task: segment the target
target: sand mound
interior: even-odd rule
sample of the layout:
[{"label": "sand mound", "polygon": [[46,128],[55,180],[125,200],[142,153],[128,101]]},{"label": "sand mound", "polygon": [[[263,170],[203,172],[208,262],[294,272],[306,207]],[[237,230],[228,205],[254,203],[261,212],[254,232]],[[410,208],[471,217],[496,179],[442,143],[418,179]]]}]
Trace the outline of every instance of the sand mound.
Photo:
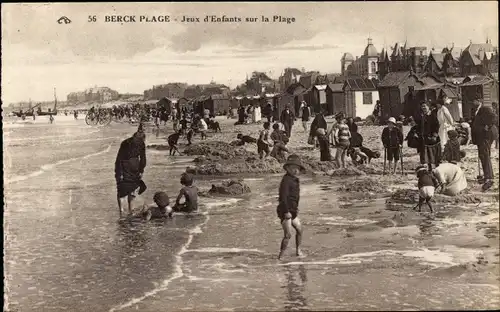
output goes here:
[{"label": "sand mound", "polygon": [[249,193],[251,192],[250,188],[240,180],[236,181],[237,180],[229,180],[227,181],[223,181],[221,184],[217,185],[213,184],[211,189],[209,190],[209,194],[214,195],[240,195],[244,194]]},{"label": "sand mound", "polygon": [[[434,202],[442,203],[459,204],[472,204],[481,203],[482,201],[480,198],[472,194],[471,194],[466,190],[460,194],[456,196],[448,196],[441,194],[436,194],[433,199]],[[405,203],[414,204],[418,203],[418,190],[412,189],[401,189],[396,191],[395,191],[387,201],[387,203]]]},{"label": "sand mound", "polygon": [[356,167],[357,169],[366,173],[367,174],[383,174],[383,167],[372,164],[361,164]]},{"label": "sand mound", "polygon": [[367,174],[365,172],[360,170],[355,167],[346,167],[348,168],[343,168],[331,170],[327,172],[328,175],[333,176],[341,177],[350,176],[363,176]]},{"label": "sand mound", "polygon": [[246,158],[242,157],[226,160],[222,160],[215,162],[201,158],[197,161],[196,167],[188,167],[186,171],[193,174],[202,175],[221,175],[228,174],[251,173],[278,173],[283,171],[282,166],[276,159],[270,158],[263,160],[258,159],[258,157],[251,156]]},{"label": "sand mound", "polygon": [[255,153],[248,152],[243,148],[236,147],[224,142],[218,141],[213,141],[209,142],[203,142],[186,147],[183,153],[190,156],[215,156],[225,160],[237,157],[251,156]]}]

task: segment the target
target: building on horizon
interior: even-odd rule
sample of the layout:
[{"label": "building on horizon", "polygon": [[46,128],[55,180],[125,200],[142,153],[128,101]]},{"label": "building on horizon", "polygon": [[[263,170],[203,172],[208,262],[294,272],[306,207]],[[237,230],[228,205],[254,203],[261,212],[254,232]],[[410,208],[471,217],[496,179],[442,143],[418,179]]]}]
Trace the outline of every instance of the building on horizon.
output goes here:
[{"label": "building on horizon", "polygon": [[99,102],[103,103],[119,99],[119,93],[116,91],[108,87],[99,87],[95,86],[95,87],[87,89],[81,92],[72,92],[67,95],[67,102],[71,104],[71,103],[94,102]]},{"label": "building on horizon", "polygon": [[379,58],[380,56],[372,42],[372,38],[368,38],[367,46],[366,46],[362,56],[354,58],[350,52],[344,53],[341,59],[341,75],[348,77],[357,76],[362,78],[371,79],[379,79],[378,75],[379,65]]}]

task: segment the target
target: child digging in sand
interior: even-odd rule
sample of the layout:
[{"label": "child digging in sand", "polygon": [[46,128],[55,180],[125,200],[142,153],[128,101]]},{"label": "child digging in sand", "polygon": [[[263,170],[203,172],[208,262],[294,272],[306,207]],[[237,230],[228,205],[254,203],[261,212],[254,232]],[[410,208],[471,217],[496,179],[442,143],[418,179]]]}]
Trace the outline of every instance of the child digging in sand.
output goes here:
[{"label": "child digging in sand", "polygon": [[283,256],[287,248],[291,236],[292,226],[296,232],[296,255],[300,257],[304,256],[300,249],[300,246],[302,238],[302,229],[300,221],[298,217],[298,208],[300,196],[300,182],[297,176],[299,173],[305,171],[305,169],[297,155],[290,155],[283,167],[286,172],[282,179],[279,190],[279,203],[277,209],[277,214],[284,231],[284,237],[281,243],[280,252],[278,257],[279,261]]}]

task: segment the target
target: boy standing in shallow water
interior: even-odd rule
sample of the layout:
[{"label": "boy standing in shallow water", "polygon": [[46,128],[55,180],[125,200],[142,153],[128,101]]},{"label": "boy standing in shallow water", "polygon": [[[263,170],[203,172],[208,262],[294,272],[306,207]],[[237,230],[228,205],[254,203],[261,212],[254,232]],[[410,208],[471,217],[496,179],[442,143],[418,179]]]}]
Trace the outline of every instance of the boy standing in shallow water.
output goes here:
[{"label": "boy standing in shallow water", "polygon": [[284,231],[284,237],[282,241],[278,259],[282,259],[282,258],[290,240],[292,227],[296,230],[296,255],[300,257],[304,256],[300,249],[300,246],[302,238],[302,230],[300,221],[298,217],[298,208],[300,196],[300,182],[297,176],[299,173],[305,171],[305,169],[297,155],[290,155],[283,167],[286,172],[282,179],[279,190],[279,203],[277,209],[277,214],[280,219],[282,227]]}]

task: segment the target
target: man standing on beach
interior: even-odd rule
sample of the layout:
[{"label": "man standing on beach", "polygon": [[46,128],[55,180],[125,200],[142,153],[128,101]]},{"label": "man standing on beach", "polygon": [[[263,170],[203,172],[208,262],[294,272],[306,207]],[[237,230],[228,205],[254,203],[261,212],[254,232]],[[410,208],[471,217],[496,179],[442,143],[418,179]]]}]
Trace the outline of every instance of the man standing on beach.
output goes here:
[{"label": "man standing on beach", "polygon": [[482,188],[485,191],[491,188],[493,184],[493,172],[491,158],[491,147],[494,140],[498,139],[498,130],[496,124],[498,122],[498,118],[495,114],[491,106],[487,106],[479,100],[474,100],[474,105],[476,109],[475,116],[474,114],[471,130],[473,144],[477,145],[479,158],[483,169],[484,181]]},{"label": "man standing on beach", "polygon": [[295,115],[294,114],[291,110],[290,108],[290,104],[288,104],[283,112],[282,112],[280,120],[283,125],[284,125],[286,134],[287,134],[288,138],[290,138],[291,134],[292,127],[294,123],[295,119]]}]

